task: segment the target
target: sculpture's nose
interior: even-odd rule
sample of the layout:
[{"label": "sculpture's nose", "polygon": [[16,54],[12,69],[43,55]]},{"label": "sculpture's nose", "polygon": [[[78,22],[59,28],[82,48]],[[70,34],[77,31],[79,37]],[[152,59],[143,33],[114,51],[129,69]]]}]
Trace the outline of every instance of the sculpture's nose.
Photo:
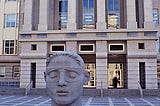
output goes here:
[{"label": "sculpture's nose", "polygon": [[65,86],[67,85],[67,83],[65,79],[65,73],[64,72],[60,72],[58,83],[58,86],[62,86],[60,87]]}]

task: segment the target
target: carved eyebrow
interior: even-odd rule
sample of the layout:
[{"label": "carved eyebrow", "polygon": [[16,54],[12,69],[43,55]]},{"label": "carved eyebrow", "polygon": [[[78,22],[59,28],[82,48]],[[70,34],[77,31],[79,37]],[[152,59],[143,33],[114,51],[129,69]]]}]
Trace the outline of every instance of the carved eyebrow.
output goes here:
[{"label": "carved eyebrow", "polygon": [[[83,69],[80,67],[64,67],[62,68],[48,68],[45,74],[47,75],[48,74],[53,71],[57,71],[55,70],[59,71],[57,70],[62,69],[74,71],[74,69]],[[80,73],[83,72],[81,73],[85,72],[81,70]],[[76,72],[79,73],[79,72],[80,71]]]}]

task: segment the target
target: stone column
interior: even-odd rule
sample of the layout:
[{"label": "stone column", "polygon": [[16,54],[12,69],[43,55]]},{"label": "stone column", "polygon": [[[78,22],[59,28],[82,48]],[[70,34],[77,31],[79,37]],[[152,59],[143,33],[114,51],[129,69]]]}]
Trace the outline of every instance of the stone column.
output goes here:
[{"label": "stone column", "polygon": [[97,18],[96,29],[102,29],[100,30],[106,29],[106,12],[107,14],[106,10],[106,6],[105,8],[106,4],[106,0],[97,0]]},{"label": "stone column", "polygon": [[39,19],[38,30],[42,31],[46,31],[47,29],[47,25],[48,21],[47,23],[48,9],[48,0],[40,0],[40,6],[39,13],[40,11],[39,15]]},{"label": "stone column", "polygon": [[105,41],[96,41],[96,75],[97,81],[96,88],[99,89],[103,88],[104,89],[108,88],[107,75],[108,77],[107,66],[107,42]]},{"label": "stone column", "polygon": [[147,29],[154,29],[155,27],[154,26],[152,12],[152,0],[144,0],[144,28]]},{"label": "stone column", "polygon": [[24,13],[24,20],[23,31],[31,31],[32,29],[32,2],[33,4],[32,0],[25,0],[25,4]]},{"label": "stone column", "polygon": [[77,16],[77,12],[76,14],[77,10],[76,12],[77,8],[77,0],[68,0],[68,20],[67,29],[70,30],[76,30],[77,29],[77,25],[76,21],[78,17]]},{"label": "stone column", "polygon": [[127,29],[133,29],[137,28],[136,15],[136,9],[135,4],[135,0],[126,0],[127,4]]},{"label": "stone column", "polygon": [[67,41],[66,44],[66,51],[72,51],[77,52],[77,42],[75,41]]}]

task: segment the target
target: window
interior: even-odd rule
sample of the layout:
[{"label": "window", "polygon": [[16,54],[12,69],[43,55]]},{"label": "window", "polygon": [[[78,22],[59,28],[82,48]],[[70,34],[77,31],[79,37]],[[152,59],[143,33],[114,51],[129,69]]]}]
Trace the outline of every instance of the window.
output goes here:
[{"label": "window", "polygon": [[16,14],[6,14],[5,17],[5,27],[16,27]]},{"label": "window", "polygon": [[68,17],[68,0],[60,0],[59,3],[59,12],[60,18],[59,25],[59,29],[62,29],[67,27]]},{"label": "window", "polygon": [[91,27],[91,29],[95,28],[95,24],[94,26],[95,22],[95,18],[94,20],[95,16],[94,18],[95,14],[95,10],[94,12],[95,3],[94,0],[83,0],[83,27],[84,29],[89,28],[90,29]]},{"label": "window", "polygon": [[20,67],[18,66],[14,66],[13,69],[13,78],[20,78]]},{"label": "window", "polygon": [[50,51],[53,52],[65,51],[65,45],[63,44],[52,44],[50,47]]},{"label": "window", "polygon": [[153,11],[153,21],[155,25],[158,25],[159,23],[159,13],[158,8],[154,8]]},{"label": "window", "polygon": [[95,50],[94,44],[80,44],[79,47],[79,51],[82,52],[94,52]]},{"label": "window", "polygon": [[114,28],[115,29],[120,28],[120,5],[119,4],[120,0],[108,0],[108,28],[111,29],[109,28]]},{"label": "window", "polygon": [[15,54],[16,53],[15,50],[16,52],[16,48],[15,41],[13,40],[5,40],[4,43],[4,54]]},{"label": "window", "polygon": [[157,76],[159,80],[160,78],[160,66],[156,67],[158,68],[157,71]]},{"label": "window", "polygon": [[123,52],[124,50],[124,44],[109,44],[109,51],[111,52],[115,52],[113,51],[118,52]]},{"label": "window", "polygon": [[6,0],[6,2],[17,1],[15,0]]},{"label": "window", "polygon": [[0,67],[0,77],[5,77],[5,67]]},{"label": "window", "polygon": [[145,47],[144,43],[138,43],[138,49],[145,49]]},{"label": "window", "polygon": [[85,85],[83,86],[86,87],[95,87],[96,85],[96,71],[95,64],[91,63],[85,63],[85,70],[87,70],[89,72],[90,76],[89,82]]},{"label": "window", "polygon": [[31,50],[37,50],[37,44],[31,44]]}]

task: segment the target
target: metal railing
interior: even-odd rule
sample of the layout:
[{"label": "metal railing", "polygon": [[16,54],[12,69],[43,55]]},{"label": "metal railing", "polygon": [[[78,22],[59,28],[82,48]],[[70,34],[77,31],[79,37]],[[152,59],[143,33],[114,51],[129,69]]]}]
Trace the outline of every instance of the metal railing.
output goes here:
[{"label": "metal railing", "polygon": [[29,94],[32,86],[32,81],[26,86],[25,91],[25,96],[29,95],[28,94],[28,92]]},{"label": "metal railing", "polygon": [[143,98],[143,90],[141,86],[139,80],[138,82],[138,88],[140,92],[141,97]]}]

